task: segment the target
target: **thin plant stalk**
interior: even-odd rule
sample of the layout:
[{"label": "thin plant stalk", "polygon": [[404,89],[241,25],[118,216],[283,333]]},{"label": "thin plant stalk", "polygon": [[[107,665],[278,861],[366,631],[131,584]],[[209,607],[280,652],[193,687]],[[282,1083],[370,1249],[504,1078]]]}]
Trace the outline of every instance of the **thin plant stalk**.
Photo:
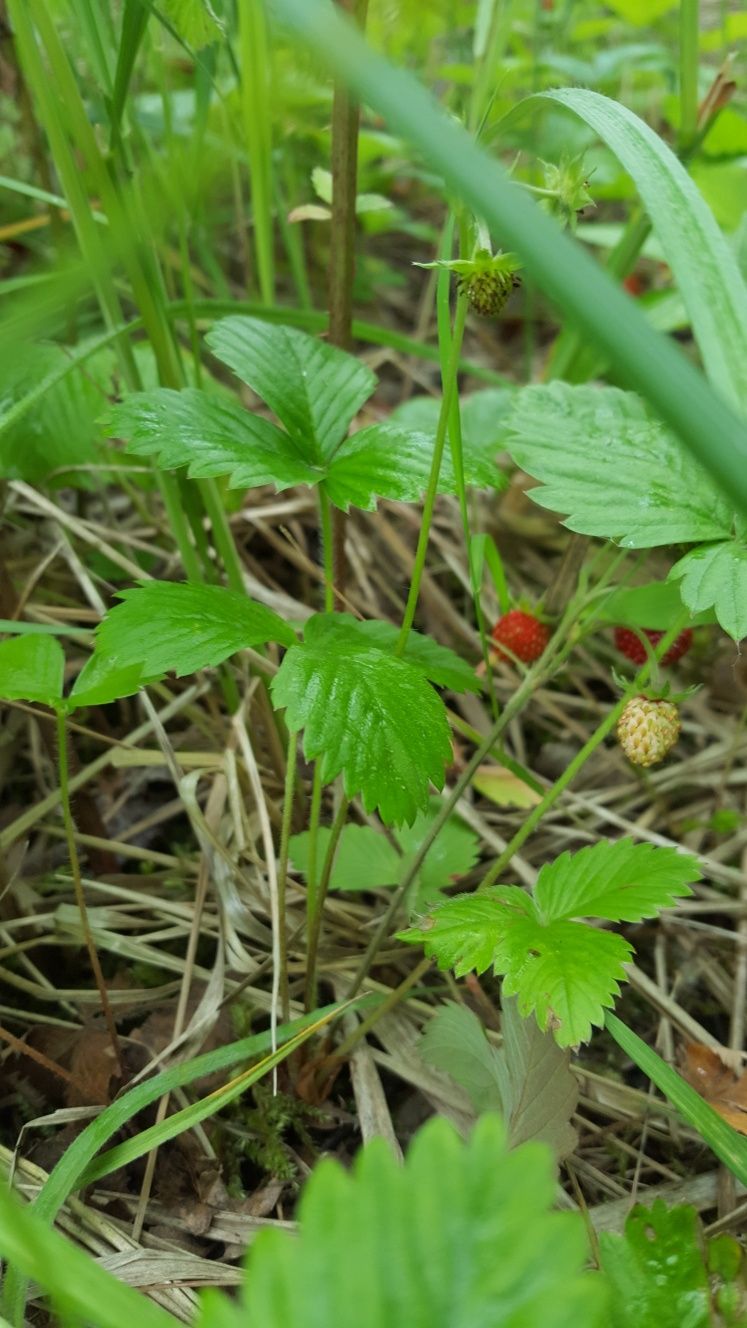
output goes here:
[{"label": "thin plant stalk", "polygon": [[679,84],[680,118],[678,141],[680,152],[687,150],[696,138],[698,127],[698,112],[699,96],[698,81],[699,53],[700,9],[699,0],[680,0],[679,15]]},{"label": "thin plant stalk", "polygon": [[322,483],[318,487],[320,525],[324,578],[324,606],[325,612],[330,613],[334,610],[335,590],[334,543],[331,502]]},{"label": "thin plant stalk", "polygon": [[74,891],[80,915],[82,931],[88,953],[116,1063],[120,1076],[124,1073],[120,1045],[115,1022],[98,954],[88,918],[76,841],[76,833],[71,806],[67,738],[65,714],[62,710],[57,710],[57,741],[60,800]]},{"label": "thin plant stalk", "polygon": [[[352,315],[355,254],[358,146],[360,106],[345,81],[337,78],[334,85],[332,123],[332,196],[330,232],[329,289],[329,341],[344,350],[350,350],[352,343]],[[333,515],[334,580],[337,591],[336,602],[341,608],[347,579],[347,561],[345,549],[347,514],[336,508]],[[351,16],[362,30],[365,26],[369,0],[337,0],[339,7]]]},{"label": "thin plant stalk", "polygon": [[279,857],[277,877],[277,892],[279,919],[278,949],[281,1016],[284,1022],[288,1021],[290,1006],[288,971],[288,952],[286,908],[290,832],[292,825],[297,768],[297,736],[291,732],[288,739]]},{"label": "thin plant stalk", "polygon": [[317,989],[317,960],[323,910],[339,841],[347,816],[349,800],[343,797],[333,823],[318,888],[310,921],[307,945],[307,959],[305,993],[305,1006],[308,1011],[313,1010]]},{"label": "thin plant stalk", "polygon": [[400,655],[405,647],[414,620],[426,558],[432,520],[438,489],[438,484],[449,422],[451,407],[456,391],[459,364],[468,304],[466,294],[460,293],[457,298],[453,332],[446,376],[443,386],[443,392],[432,461],[412,575],[402,624],[395,652]]},{"label": "thin plant stalk", "polygon": [[482,879],[479,889],[488,888],[497,880],[515,855],[546,814],[573,780],[588,759],[616,725],[626,705],[647,682],[657,661],[661,659],[684,626],[687,620],[684,614],[664,635],[650,658],[646,661],[617,702],[600,723],[595,731],[537,805],[533,808],[512,839]]},{"label": "thin plant stalk", "polygon": [[241,105],[248,156],[257,279],[257,283],[262,302],[274,304],[275,290],[272,167],[272,130],[270,106],[270,67],[271,61],[264,7],[260,0],[242,0],[238,7],[241,80]]}]

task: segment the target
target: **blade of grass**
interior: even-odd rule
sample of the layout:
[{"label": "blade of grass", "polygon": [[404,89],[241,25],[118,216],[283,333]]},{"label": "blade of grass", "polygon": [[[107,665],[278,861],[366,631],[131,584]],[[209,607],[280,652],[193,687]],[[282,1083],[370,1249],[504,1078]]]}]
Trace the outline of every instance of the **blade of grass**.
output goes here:
[{"label": "blade of grass", "polygon": [[[271,1043],[271,1034],[268,1030],[197,1057],[166,1071],[131,1089],[101,1112],[68,1147],[37,1195],[33,1207],[39,1216],[51,1223],[66,1200],[82,1183],[82,1178],[107,1140],[146,1107],[164,1095],[204,1077],[266,1052]],[[279,1048],[308,1028],[319,1027],[335,1016],[341,1007],[332,1004],[277,1028],[276,1037]],[[25,1288],[15,1269],[9,1268],[3,1288],[3,1307],[13,1323],[23,1322]]]},{"label": "blade of grass", "polygon": [[747,1140],[740,1135],[671,1067],[664,1061],[624,1023],[613,1014],[606,1014],[605,1026],[618,1045],[651,1080],[677,1109],[689,1125],[697,1131],[719,1159],[743,1184],[747,1184]]},{"label": "blade of grass", "polygon": [[88,1166],[80,1179],[80,1186],[84,1186],[126,1165],[213,1115],[269,1072],[339,1013],[343,1007],[316,1018],[275,1051],[250,1068],[204,1098],[200,1099],[104,1153]]},{"label": "blade of grass", "polygon": [[270,80],[271,56],[267,36],[266,18],[261,0],[245,0],[238,6],[241,79],[241,102],[249,168],[258,286],[262,302],[273,304],[275,287],[273,222],[272,201],[272,138],[270,106]]},{"label": "blade of grass", "polygon": [[79,1323],[82,1317],[99,1328],[120,1328],[127,1323],[136,1323],[139,1328],[177,1328],[179,1321],[148,1298],[103,1270],[90,1255],[48,1227],[30,1207],[21,1203],[0,1185],[0,1254],[14,1273],[36,1281],[49,1293],[58,1309],[70,1316],[69,1322]]},{"label": "blade of grass", "polygon": [[652,330],[640,312],[588,255],[548,217],[462,129],[450,120],[412,76],[370,51],[363,39],[328,6],[312,0],[272,0],[273,10],[326,67],[347,78],[358,94],[421,152],[432,167],[439,169],[447,185],[501,236],[507,248],[516,250],[546,297],[558,304],[592,342],[598,342],[627,384],[641,392],[736,503],[747,514],[747,441],[744,424],[670,342]]}]

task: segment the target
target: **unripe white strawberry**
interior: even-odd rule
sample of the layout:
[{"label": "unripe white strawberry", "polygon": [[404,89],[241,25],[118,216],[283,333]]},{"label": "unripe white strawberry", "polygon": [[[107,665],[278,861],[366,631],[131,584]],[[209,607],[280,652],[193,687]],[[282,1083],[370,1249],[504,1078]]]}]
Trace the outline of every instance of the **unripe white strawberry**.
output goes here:
[{"label": "unripe white strawberry", "polygon": [[679,712],[676,704],[667,699],[653,699],[638,694],[625,707],[617,724],[617,736],[624,753],[633,764],[645,767],[651,766],[662,761],[676,743],[681,727]]}]

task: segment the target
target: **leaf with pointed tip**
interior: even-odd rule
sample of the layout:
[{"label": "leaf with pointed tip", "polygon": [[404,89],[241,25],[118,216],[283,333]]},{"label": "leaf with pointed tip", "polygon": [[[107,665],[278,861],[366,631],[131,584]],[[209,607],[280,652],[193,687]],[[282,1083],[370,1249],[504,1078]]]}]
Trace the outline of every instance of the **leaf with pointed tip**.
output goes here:
[{"label": "leaf with pointed tip", "polygon": [[[594,615],[597,621],[624,626],[664,630],[675,625],[682,617],[683,598],[670,573],[670,580],[662,582],[652,582],[637,586],[619,588],[594,605]],[[691,621],[701,623],[715,621],[715,615],[711,609],[694,614]]]},{"label": "leaf with pointed tip", "polygon": [[54,706],[59,703],[62,693],[64,670],[64,653],[58,641],[52,635],[29,633],[0,642],[0,698],[7,700],[24,699]]},{"label": "leaf with pointed tip", "polygon": [[226,1313],[216,1315],[217,1297],[205,1305],[196,1328],[387,1328],[569,1328],[599,1328],[604,1320],[605,1289],[599,1277],[585,1270],[587,1240],[579,1214],[551,1212],[555,1183],[548,1150],[532,1144],[508,1153],[501,1121],[490,1115],[482,1117],[465,1143],[444,1119],[429,1120],[410,1145],[403,1165],[381,1137],[368,1142],[349,1170],[327,1157],[315,1169],[301,1198],[298,1233],[265,1230],[251,1246],[243,1304],[222,1300]]},{"label": "leaf with pointed tip", "polygon": [[111,409],[106,419],[106,426],[111,433],[125,440],[127,451],[134,455],[155,457],[161,467],[173,469],[185,467],[190,478],[229,476],[229,485],[233,488],[273,484],[280,490],[299,483],[315,484],[322,476],[287,433],[234,403],[197,389],[174,390],[159,388],[147,392],[133,393]]},{"label": "leaf with pointed tip", "polygon": [[[717,1323],[737,1328],[744,1320],[745,1288],[741,1268],[744,1254],[735,1241],[729,1277],[714,1279],[714,1297],[712,1301],[710,1271],[715,1271],[709,1257],[706,1263],[706,1245],[695,1208],[684,1205],[670,1208],[658,1197],[651,1207],[636,1205],[626,1219],[624,1233],[599,1232],[599,1246],[602,1269],[613,1291],[610,1303],[610,1328],[637,1328],[641,1325],[656,1324],[664,1328],[711,1328]],[[727,1309],[725,1294],[728,1290],[734,1295],[731,1305],[736,1314],[725,1317],[716,1311]],[[715,1244],[708,1242],[707,1255],[711,1254]]]},{"label": "leaf with pointed tip", "polygon": [[160,677],[160,672],[151,677],[144,675],[142,664],[138,663],[120,667],[108,656],[94,651],[80,672],[66,702],[68,712],[85,707],[103,705],[134,694],[144,686]]},{"label": "leaf with pointed tip", "polygon": [[[439,686],[448,687],[455,691],[479,690],[480,684],[471,665],[447,647],[441,645],[431,638],[412,630],[409,635],[401,657],[418,669],[432,682]],[[345,613],[313,615],[305,625],[304,634],[307,641],[319,639],[331,641],[333,637],[342,643],[347,642],[353,650],[361,645],[378,648],[389,655],[394,655],[400,629],[385,620],[359,620]]]},{"label": "leaf with pointed tip", "polygon": [[554,381],[548,385],[534,385],[517,390],[509,419],[507,447],[517,464],[542,483],[529,491],[531,498],[542,506],[567,515],[564,525],[576,532],[618,540],[623,547],[645,548],[674,543],[726,538],[731,534],[734,516],[727,499],[674,436],[646,412],[643,402],[635,395],[612,387],[576,386]]},{"label": "leaf with pointed tip", "polygon": [[217,665],[238,650],[275,641],[287,646],[297,643],[295,633],[272,611],[237,592],[218,586],[189,583],[173,583],[155,580],[120,593],[121,603],[109,612],[98,628],[96,636],[96,655],[108,658],[113,669],[121,670],[140,665],[144,676],[152,679],[168,672],[183,676],[199,669]]},{"label": "leaf with pointed tip", "polygon": [[352,419],[377,386],[374,374],[355,357],[297,329],[243,316],[230,316],[216,323],[206,337],[206,342],[216,357],[229,366],[274,412],[300,447],[304,456],[318,464],[328,460],[346,434]]},{"label": "leaf with pointed tip", "polygon": [[418,1047],[421,1055],[427,1062],[446,1072],[466,1090],[478,1114],[499,1109],[505,1122],[509,1148],[533,1140],[542,1140],[552,1148],[556,1158],[561,1159],[573,1151],[577,1135],[570,1123],[578,1098],[578,1082],[570,1068],[568,1051],[560,1048],[551,1036],[541,1031],[535,1019],[521,1019],[515,999],[503,997],[501,1025],[504,1045],[500,1051],[492,1047],[478,1018],[469,1008],[448,1001],[429,1022]]},{"label": "leaf with pointed tip", "polygon": [[521,889],[511,886],[488,889],[475,895],[459,896],[438,906],[422,924],[399,935],[402,940],[422,943],[427,954],[436,958],[441,968],[452,968],[458,977],[472,970],[480,973],[490,968],[504,977],[503,990],[506,996],[517,996],[520,1015],[534,1014],[542,1031],[552,1031],[559,1046],[570,1046],[589,1039],[593,1025],[603,1025],[605,1009],[611,1006],[625,977],[624,966],[633,951],[629,943],[615,933],[593,929],[584,923],[561,920],[543,924],[531,898]]},{"label": "leaf with pointed tip", "polygon": [[[418,500],[427,487],[435,443],[435,434],[409,431],[390,423],[382,423],[361,429],[341,444],[331,459],[325,485],[331,501],[345,511],[352,504],[365,510],[374,510],[378,498],[410,502]],[[484,487],[502,487],[503,476],[492,461],[465,452],[464,465],[466,483]],[[439,479],[439,492],[451,494],[458,492],[456,478],[450,455],[444,454]]]},{"label": "leaf with pointed tip", "polygon": [[[508,480],[495,461],[498,453],[506,451],[506,424],[513,402],[514,388],[488,388],[469,393],[460,399],[460,406],[465,476],[469,483],[482,487],[504,488]],[[393,424],[435,437],[441,406],[441,398],[420,396],[412,398],[395,409],[390,417]],[[450,451],[447,445],[444,461],[450,461]]]},{"label": "leaf with pointed tip", "polygon": [[360,793],[367,812],[378,807],[384,822],[410,822],[427,806],[430,782],[441,788],[451,751],[445,708],[437,694],[414,665],[369,646],[363,638],[342,642],[334,630],[326,632],[319,616],[312,623],[309,639],[289,650],[271,686],[275,706],[286,708],[286,722],[292,733],[304,728],[304,752],[308,759],[319,759],[323,782],[329,782],[342,772],[347,797]]},{"label": "leaf with pointed tip", "polygon": [[590,917],[612,921],[638,922],[647,917],[656,916],[662,909],[672,906],[677,898],[693,894],[688,884],[700,879],[701,873],[695,858],[674,848],[659,847],[625,838],[617,841],[602,841],[573,853],[567,851],[541,868],[534,890],[534,902],[539,916],[546,922],[568,918]]},{"label": "leaf with pointed tip", "polygon": [[713,607],[718,622],[728,634],[738,641],[747,636],[747,545],[731,540],[721,543],[700,547],[685,555],[670,571],[670,579],[679,581],[682,600],[694,614]]},{"label": "leaf with pointed tip", "polygon": [[[369,826],[345,825],[340,837],[330,880],[330,889],[361,891],[397,885],[408,871],[415,855],[440,809],[440,799],[432,798],[426,812],[418,814],[412,826],[398,828],[396,838],[403,852],[398,851],[385,835]],[[478,840],[476,835],[456,817],[452,816],[443,827],[420,869],[411,895],[410,912],[421,911],[438,897],[442,889],[470,870],[478,857]],[[291,858],[297,870],[307,875],[310,834],[305,832],[290,838]],[[317,831],[317,862],[323,861],[332,833],[326,826]]]}]

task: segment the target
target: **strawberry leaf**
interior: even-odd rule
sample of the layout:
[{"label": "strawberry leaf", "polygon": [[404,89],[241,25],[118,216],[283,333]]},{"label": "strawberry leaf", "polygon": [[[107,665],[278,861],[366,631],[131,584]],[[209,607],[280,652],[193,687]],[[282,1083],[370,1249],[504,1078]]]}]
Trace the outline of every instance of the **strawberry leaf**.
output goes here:
[{"label": "strawberry leaf", "polygon": [[[744,1319],[737,1307],[744,1308],[745,1296],[742,1249],[731,1237],[719,1237],[706,1245],[695,1208],[686,1205],[668,1208],[659,1197],[650,1208],[637,1204],[626,1219],[624,1233],[599,1232],[599,1245],[602,1269],[611,1286],[610,1311],[610,1328],[636,1328],[643,1323],[693,1328],[711,1328],[716,1323],[736,1325]],[[730,1302],[736,1316],[723,1317],[715,1308],[726,1309]],[[713,1300],[710,1274],[721,1274],[713,1279]]]},{"label": "strawberry leaf", "polygon": [[[152,679],[168,672],[183,676],[199,669],[216,665],[238,650],[272,641],[291,646],[297,639],[291,628],[271,610],[234,591],[219,586],[155,581],[119,593],[123,602],[109,612],[98,628],[95,653],[99,658],[106,657],[113,669],[121,670],[140,665],[144,676]],[[104,677],[98,673],[97,684]]]},{"label": "strawberry leaf", "polygon": [[62,693],[64,666],[64,652],[55,637],[49,634],[31,633],[17,636],[0,643],[0,698],[11,700],[24,699],[54,706],[60,701]]},{"label": "strawberry leaf", "polygon": [[[398,828],[396,838],[402,851],[398,851],[385,835],[369,826],[346,824],[341,833],[330,880],[330,889],[360,891],[397,885],[408,871],[415,855],[440,809],[440,799],[432,798],[426,812],[418,814],[412,826]],[[411,912],[420,912],[437,898],[442,890],[471,869],[478,857],[478,840],[476,835],[453,815],[442,828],[418,874],[408,907]],[[307,877],[310,834],[305,832],[290,838],[290,856],[297,870]],[[323,861],[331,835],[330,828],[322,827],[317,831],[317,862]]]},{"label": "strawberry leaf", "polygon": [[[433,683],[456,691],[479,690],[480,684],[471,665],[450,649],[439,644],[430,637],[411,630],[401,657],[418,669]],[[318,614],[308,620],[305,627],[306,641],[321,639],[331,641],[333,637],[353,650],[364,646],[379,649],[389,655],[393,655],[399,638],[399,629],[392,624],[382,620],[359,620],[348,614]]]},{"label": "strawberry leaf", "polygon": [[[683,598],[670,573],[670,580],[662,582],[652,582],[637,586],[619,588],[595,605],[593,611],[597,621],[623,626],[661,630],[666,630],[682,619]],[[715,613],[706,610],[693,616],[691,621],[701,623],[715,621]]]},{"label": "strawberry leaf", "polygon": [[367,812],[378,807],[384,822],[410,822],[427,806],[430,782],[441,788],[446,764],[452,754],[444,705],[418,669],[410,663],[368,646],[364,638],[344,640],[326,615],[317,615],[307,626],[304,644],[290,648],[272,684],[274,704],[286,708],[286,722],[292,733],[304,728],[304,752],[308,759],[319,759],[323,780],[328,783],[341,772],[347,797],[360,793]]},{"label": "strawberry leaf", "polygon": [[[506,449],[506,421],[513,402],[513,389],[489,388],[466,394],[460,401],[460,408],[465,474],[469,476],[468,482],[483,487],[505,488],[507,478],[497,465],[496,456]],[[428,434],[433,440],[437,428],[441,405],[440,397],[418,396],[398,406],[390,416],[391,421],[399,427]],[[450,453],[447,446],[444,462],[450,462]]]},{"label": "strawberry leaf", "polygon": [[542,922],[531,898],[519,887],[500,887],[469,896],[459,896],[435,909],[424,925],[401,934],[403,940],[423,943],[426,954],[434,956],[442,968],[453,968],[458,977],[473,969],[479,973],[492,966],[494,972],[504,976],[504,994],[517,996],[520,1015],[534,1014],[542,1031],[552,1030],[559,1046],[571,1046],[590,1038],[592,1024],[602,1026],[605,1009],[611,1006],[624,976],[624,964],[631,957],[632,947],[620,936],[571,921]]},{"label": "strawberry leaf", "polygon": [[206,341],[212,352],[261,397],[285,426],[305,457],[317,464],[329,459],[346,434],[352,419],[377,386],[374,374],[355,357],[297,329],[243,316],[232,316],[219,321],[207,335]]},{"label": "strawberry leaf", "polygon": [[670,571],[670,579],[679,581],[682,600],[694,614],[713,607],[717,620],[724,630],[737,641],[747,636],[747,546],[730,539],[725,542],[698,548],[685,555]]},{"label": "strawberry leaf", "polygon": [[633,394],[610,387],[576,386],[555,382],[546,386],[530,386],[517,391],[508,425],[507,447],[517,464],[543,483],[529,491],[532,500],[557,512],[568,514],[564,524],[576,532],[618,540],[623,547],[644,548],[674,543],[727,538],[731,533],[734,511],[702,467],[692,460],[685,448],[657,420],[648,416],[643,402]]},{"label": "strawberry leaf", "polygon": [[674,850],[624,841],[597,844],[572,855],[567,852],[541,870],[533,898],[517,886],[501,886],[446,901],[418,926],[400,934],[404,941],[422,943],[427,954],[435,957],[442,968],[452,968],[457,976],[490,969],[504,976],[504,994],[517,996],[520,1014],[534,1013],[541,1030],[552,1029],[559,1046],[571,1046],[590,1037],[592,1025],[600,1025],[617,992],[633,947],[618,935],[570,919],[584,916],[633,922],[656,914],[680,895],[691,893],[686,883],[700,877],[695,860]]},{"label": "strawberry leaf", "polygon": [[105,425],[112,434],[125,440],[127,452],[135,455],[155,457],[162,468],[186,468],[191,479],[228,475],[230,488],[247,487],[273,483],[278,491],[299,483],[316,484],[321,476],[313,467],[313,452],[310,457],[281,429],[234,403],[197,389],[173,390],[160,387],[151,391],[131,394],[110,410]]},{"label": "strawberry leaf", "polygon": [[552,1212],[555,1182],[550,1151],[532,1144],[507,1152],[504,1128],[495,1116],[487,1115],[477,1123],[468,1141],[462,1142],[444,1119],[429,1120],[410,1145],[403,1165],[382,1138],[367,1142],[350,1170],[328,1157],[315,1167],[301,1198],[298,1233],[265,1230],[250,1247],[244,1299],[240,1304],[216,1293],[202,1301],[196,1328],[320,1328],[319,1324],[343,1328],[366,1324],[365,1328],[461,1328],[524,1328],[527,1324],[549,1328],[599,1328],[604,1319],[605,1289],[599,1277],[586,1270],[587,1238],[580,1214]]},{"label": "strawberry leaf", "polygon": [[[396,885],[402,870],[402,859],[385,835],[368,826],[349,824],[344,827],[340,836],[329,885],[332,890],[365,891]],[[308,875],[310,836],[309,831],[289,837],[290,858],[296,870],[304,876]],[[320,827],[317,832],[316,864],[324,861],[332,833],[330,827]]]},{"label": "strawberry leaf", "polygon": [[604,920],[636,922],[655,915],[675,902],[676,898],[692,894],[688,883],[699,879],[701,875],[696,859],[675,849],[622,839],[617,841],[603,841],[574,853],[565,852],[541,869],[534,890],[534,900],[539,916],[546,922],[567,918],[591,917]]},{"label": "strawberry leaf", "polygon": [[[351,504],[368,511],[375,509],[377,496],[399,501],[417,501],[427,487],[435,441],[434,434],[407,431],[387,423],[370,426],[360,430],[340,445],[330,462],[325,485],[331,501],[345,511]],[[501,474],[493,464],[491,475],[479,459],[474,464],[465,456],[465,478],[467,482],[483,485],[494,484]],[[455,493],[458,488],[450,456],[444,455],[439,478],[439,493]]]},{"label": "strawberry leaf", "polygon": [[534,918],[524,918],[508,931],[501,950],[496,958],[496,971],[505,974],[503,988],[504,994],[517,996],[519,1013],[525,1017],[534,1012],[540,1029],[552,1031],[560,1047],[573,1046],[590,1039],[593,1025],[602,1027],[604,1020],[604,1010],[611,1007],[625,978],[624,966],[633,954],[632,945],[616,933],[594,929],[582,923],[561,921],[543,927]]},{"label": "strawberry leaf", "polygon": [[515,1000],[503,997],[502,1004],[501,1031],[504,1043],[500,1051],[492,1046],[479,1019],[468,1007],[449,1002],[440,1007],[430,1020],[418,1045],[418,1051],[424,1060],[449,1074],[467,1092],[477,1114],[499,1110],[506,1126],[509,1147],[513,1148],[532,1139],[547,1142],[559,1160],[573,1151],[578,1137],[570,1122],[578,1100],[578,1082],[570,1068],[568,1051],[559,1047],[553,1038],[540,1030],[535,1020],[520,1017]]}]

